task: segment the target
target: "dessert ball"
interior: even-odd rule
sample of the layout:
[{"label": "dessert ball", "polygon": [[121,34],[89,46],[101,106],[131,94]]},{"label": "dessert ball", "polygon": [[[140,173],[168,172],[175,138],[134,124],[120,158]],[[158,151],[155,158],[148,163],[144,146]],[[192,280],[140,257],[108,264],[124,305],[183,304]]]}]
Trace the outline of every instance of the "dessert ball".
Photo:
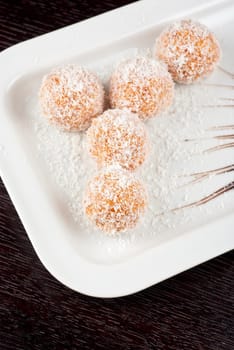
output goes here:
[{"label": "dessert ball", "polygon": [[135,227],[141,216],[144,212],[146,205],[146,193],[144,188],[140,181],[134,178],[132,174],[124,170],[118,166],[112,166],[103,170],[99,173],[89,182],[85,193],[84,202],[85,213],[90,220],[100,229],[108,233],[124,231]]},{"label": "dessert ball", "polygon": [[94,119],[93,119],[91,127],[87,130],[87,143],[89,152],[97,161],[100,166],[112,163],[117,163],[124,168],[128,170],[134,170],[143,163],[146,157],[148,149],[148,139],[146,129],[144,123],[140,120],[136,114],[126,110],[115,109],[105,111],[102,115]]},{"label": "dessert ball", "polygon": [[52,70],[48,75],[44,77],[40,89],[39,96],[42,114],[53,123],[58,125],[63,129],[69,131],[75,130],[80,131],[85,130],[90,124],[92,119],[103,112],[104,104],[104,90],[102,85],[97,76],[93,73],[82,67],[75,65],[70,65]]},{"label": "dessert ball", "polygon": [[138,58],[130,59],[121,63],[114,72],[111,77],[110,84],[110,103],[112,108],[127,109],[138,114],[141,119],[144,120],[157,115],[171,105],[174,94],[174,86],[173,81],[164,64],[152,59],[141,57],[136,57]]},{"label": "dessert ball", "polygon": [[208,75],[213,71],[220,58],[220,47],[218,42],[214,35],[208,30],[208,28],[200,23],[187,19],[172,24],[162,32],[160,36],[156,39],[155,52],[156,57],[166,63],[169,71],[176,82],[186,84],[192,83],[200,78],[206,77]]}]

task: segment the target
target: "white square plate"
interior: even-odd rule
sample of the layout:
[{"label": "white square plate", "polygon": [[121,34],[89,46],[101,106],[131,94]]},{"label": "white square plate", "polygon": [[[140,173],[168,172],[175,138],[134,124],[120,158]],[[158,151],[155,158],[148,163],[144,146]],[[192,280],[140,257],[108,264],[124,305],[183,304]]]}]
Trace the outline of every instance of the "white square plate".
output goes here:
[{"label": "white square plate", "polygon": [[[211,213],[191,225],[174,227],[160,238],[156,234],[139,240],[134,240],[124,247],[120,254],[112,256],[107,254],[105,238],[102,238],[104,248],[99,243],[96,235],[86,236],[70,223],[63,206],[58,197],[58,187],[51,185],[53,178],[49,174],[45,164],[37,156],[37,146],[30,120],[33,108],[27,99],[33,94],[34,101],[43,74],[53,66],[69,62],[78,62],[96,67],[113,55],[133,47],[143,48],[152,47],[155,38],[165,24],[178,18],[189,17],[197,19],[208,25],[217,35],[223,50],[222,66],[233,72],[234,52],[233,34],[234,12],[233,1],[214,1],[190,0],[164,1],[144,0],[22,43],[8,49],[0,54],[0,116],[1,120],[0,137],[0,159],[1,175],[32,243],[39,257],[48,270],[60,281],[71,288],[85,294],[101,297],[116,297],[136,292],[232,249],[234,245],[234,236],[233,191],[228,192],[221,203],[218,197],[211,206]],[[223,117],[223,124],[234,122],[233,109],[222,109]],[[232,149],[223,151],[221,158],[228,163],[233,163],[234,157]],[[231,79],[224,75],[217,75],[218,83],[229,84]],[[230,182],[231,173],[221,178],[220,186]],[[118,243],[112,240],[112,251]],[[209,115],[217,113],[207,109]],[[221,157],[215,156],[218,165]]]}]

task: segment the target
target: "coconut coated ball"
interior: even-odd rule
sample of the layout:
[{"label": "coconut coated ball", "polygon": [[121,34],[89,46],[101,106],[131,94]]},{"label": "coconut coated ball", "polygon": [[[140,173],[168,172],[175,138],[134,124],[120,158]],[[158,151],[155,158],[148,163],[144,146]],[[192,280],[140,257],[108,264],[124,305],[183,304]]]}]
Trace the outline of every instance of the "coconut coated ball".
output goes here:
[{"label": "coconut coated ball", "polygon": [[92,119],[103,112],[104,104],[104,88],[96,75],[88,70],[77,65],[70,65],[54,69],[47,75],[43,79],[39,93],[39,98],[42,115],[49,119],[54,124],[67,131],[81,131],[87,129],[90,124]]},{"label": "coconut coated ball", "polygon": [[140,166],[144,161],[148,152],[148,140],[146,128],[143,122],[139,119],[137,115],[127,110],[114,109],[105,111],[102,115],[94,119],[93,119],[91,127],[87,130],[87,140],[88,150],[91,156],[96,159],[99,166],[101,166],[112,163],[117,163],[124,168],[128,170],[134,170]]},{"label": "coconut coated ball", "polygon": [[168,73],[167,68],[164,64],[153,59],[142,57],[137,57],[123,62],[118,66],[112,75],[110,81],[110,103],[112,108],[127,109],[138,114],[141,119],[144,120],[157,115],[169,107],[172,103],[174,95],[174,84],[170,74]]},{"label": "coconut coated ball", "polygon": [[91,222],[95,224],[98,228],[107,233],[119,232],[134,228],[145,211],[146,203],[146,193],[144,187],[141,182],[130,173],[117,166],[113,166],[103,169],[102,171],[95,175],[93,179],[88,182],[84,197],[84,207],[85,213]]},{"label": "coconut coated ball", "polygon": [[156,40],[155,49],[155,56],[166,63],[169,71],[176,82],[185,84],[189,84],[207,76],[214,70],[220,58],[221,53],[219,44],[217,40],[207,27],[200,23],[189,19],[185,19],[174,23],[164,30]]}]

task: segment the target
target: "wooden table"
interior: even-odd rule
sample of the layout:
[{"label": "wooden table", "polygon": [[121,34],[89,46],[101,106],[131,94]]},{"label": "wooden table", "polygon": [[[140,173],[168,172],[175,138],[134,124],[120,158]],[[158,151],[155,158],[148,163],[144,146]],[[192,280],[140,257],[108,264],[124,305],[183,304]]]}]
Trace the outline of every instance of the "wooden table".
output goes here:
[{"label": "wooden table", "polygon": [[[84,296],[70,290],[59,283],[45,270],[34,251],[3,184],[0,183],[0,340],[0,350],[73,350],[77,349],[86,350],[100,349],[115,350],[127,349],[140,350],[156,349],[181,350],[234,350],[234,323],[233,319],[234,303],[234,274],[233,253],[226,254],[137,294],[124,298],[104,300]],[[113,1],[100,1],[95,4],[91,1],[62,1],[30,0],[6,1],[0,0],[0,51],[21,41],[69,24],[82,20],[130,2],[125,0]]]}]

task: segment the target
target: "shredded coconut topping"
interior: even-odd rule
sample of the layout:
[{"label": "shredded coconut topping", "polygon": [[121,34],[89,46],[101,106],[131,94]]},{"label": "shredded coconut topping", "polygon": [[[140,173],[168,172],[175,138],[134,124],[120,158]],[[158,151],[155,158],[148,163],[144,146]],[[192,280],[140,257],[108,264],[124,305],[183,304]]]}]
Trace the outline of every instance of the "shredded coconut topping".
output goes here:
[{"label": "shredded coconut topping", "polygon": [[119,65],[112,75],[110,82],[110,102],[112,108],[129,109],[133,112],[138,113],[141,119],[146,119],[158,114],[171,105],[174,95],[174,85],[171,76],[168,72],[165,64],[146,57],[138,57],[131,59],[129,59]]},{"label": "shredded coconut topping", "polygon": [[104,90],[102,85],[97,76],[93,73],[82,67],[74,65],[70,65],[58,68],[51,71],[51,73],[44,77],[42,83],[39,94],[42,114],[52,122],[67,130],[85,130],[90,124],[92,118],[95,117],[103,112],[104,104]]},{"label": "shredded coconut topping", "polygon": [[120,110],[117,109],[113,110],[108,110],[100,116],[92,121],[92,124],[87,133],[87,145],[90,153],[98,162],[100,166],[110,163],[115,162],[119,164],[124,168],[130,170],[134,170],[143,163],[148,152],[148,139],[145,125],[138,117],[137,115],[127,110]]},{"label": "shredded coconut topping", "polygon": [[93,222],[102,230],[110,233],[113,232],[123,231],[135,227],[135,226],[144,210],[146,205],[146,193],[142,184],[130,174],[122,169],[117,165],[112,165],[111,167],[103,169],[89,182],[85,193],[84,202],[85,212],[92,222]]},{"label": "shredded coconut topping", "polygon": [[[121,262],[123,258],[129,257],[148,248],[169,240],[198,225],[220,214],[220,209],[224,207],[224,213],[233,197],[224,197],[209,203],[205,206],[171,212],[172,208],[185,205],[207,195],[217,188],[216,177],[192,185],[184,186],[190,179],[189,174],[214,168],[218,166],[217,161],[223,166],[222,154],[204,155],[204,149],[215,145],[217,141],[212,139],[202,140],[214,133],[206,130],[215,125],[228,125],[232,123],[233,119],[232,109],[225,108],[225,113],[220,113],[220,109],[207,109],[204,105],[217,103],[217,98],[221,96],[232,97],[228,95],[226,89],[218,89],[209,85],[194,84],[189,86],[177,85],[174,103],[165,114],[151,119],[145,124],[151,141],[150,153],[145,162],[137,171],[137,175],[147,188],[147,208],[138,225],[131,231],[111,237],[105,235],[101,235],[99,230],[92,226],[90,222],[84,214],[83,197],[87,176],[92,177],[95,169],[86,152],[86,146],[83,133],[62,133],[59,128],[51,128],[44,118],[39,118],[37,99],[38,81],[36,80],[33,88],[25,100],[25,114],[27,123],[31,123],[31,129],[38,148],[35,153],[45,166],[43,170],[48,176],[48,181],[56,183],[57,195],[62,195],[63,212],[70,225],[76,234],[67,233],[75,246],[85,246],[83,250],[91,260],[108,263],[115,261]],[[93,62],[92,69],[96,69],[104,84],[108,81],[114,64],[120,61],[120,57],[126,59],[136,54],[144,55],[142,49],[133,48],[116,55],[108,56],[101,60]],[[214,73],[213,82],[218,82],[220,71]],[[198,141],[190,142],[183,142],[190,137]],[[231,179],[232,173],[227,174]],[[145,53],[148,58],[148,49]],[[221,184],[223,180],[217,179]]]},{"label": "shredded coconut topping", "polygon": [[171,24],[169,27],[164,30],[156,40],[155,49],[155,56],[167,64],[169,71],[176,82],[189,84],[208,75],[213,71],[220,58],[220,47],[218,42],[214,35],[209,31],[207,27],[200,23],[187,19],[185,19]]}]

